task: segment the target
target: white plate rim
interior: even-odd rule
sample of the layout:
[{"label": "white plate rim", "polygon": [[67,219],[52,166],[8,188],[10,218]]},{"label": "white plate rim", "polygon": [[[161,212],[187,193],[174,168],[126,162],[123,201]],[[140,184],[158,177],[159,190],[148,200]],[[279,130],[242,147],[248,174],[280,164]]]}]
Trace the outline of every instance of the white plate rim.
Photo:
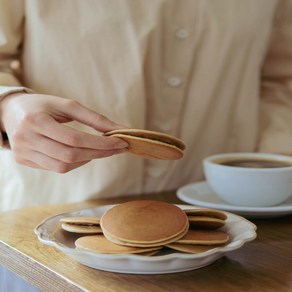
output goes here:
[{"label": "white plate rim", "polygon": [[[107,209],[115,205],[104,205],[93,208],[84,209],[72,212],[58,214],[47,218],[37,225],[34,231],[39,241],[43,243],[54,247],[71,257],[75,258],[79,256],[88,256],[93,259],[100,260],[115,261],[120,260],[135,261],[142,264],[154,264],[172,261],[184,261],[205,259],[209,257],[214,260],[208,263],[191,267],[175,269],[166,267],[165,269],[157,271],[151,271],[142,269],[133,271],[132,269],[128,270],[125,268],[124,270],[104,267],[92,267],[94,268],[114,272],[138,274],[158,274],[178,272],[196,269],[210,264],[221,257],[227,252],[235,250],[241,247],[246,243],[255,239],[257,235],[256,232],[256,225],[244,218],[240,216],[227,212],[228,220],[233,220],[246,223],[245,237],[241,239],[230,243],[224,247],[218,247],[203,253],[197,254],[172,253],[170,254],[151,257],[146,257],[138,255],[133,255],[125,254],[117,255],[99,254],[68,247],[57,241],[53,240],[51,235],[47,233],[46,226],[52,222],[59,221],[62,217],[69,216],[75,216],[79,214],[86,214],[87,211],[95,211],[102,208]],[[183,209],[191,208],[189,205],[176,205]],[[87,263],[82,262],[77,259],[80,263],[87,265]],[[195,206],[191,206],[192,207],[199,208]]]},{"label": "white plate rim", "polygon": [[[207,188],[206,192],[212,195],[217,196],[215,192],[211,190],[211,189],[206,181],[200,181],[184,185],[177,190],[177,197],[183,201],[187,203],[192,204],[198,206],[218,209],[231,212],[236,212],[239,214],[252,214],[263,215],[272,214],[276,215],[287,214],[292,214],[292,203],[288,205],[285,205],[285,202],[281,204],[275,206],[267,207],[247,207],[232,205],[228,203],[211,203],[200,199],[196,199],[195,196],[200,192],[199,188]],[[292,199],[290,198],[286,202]]]}]

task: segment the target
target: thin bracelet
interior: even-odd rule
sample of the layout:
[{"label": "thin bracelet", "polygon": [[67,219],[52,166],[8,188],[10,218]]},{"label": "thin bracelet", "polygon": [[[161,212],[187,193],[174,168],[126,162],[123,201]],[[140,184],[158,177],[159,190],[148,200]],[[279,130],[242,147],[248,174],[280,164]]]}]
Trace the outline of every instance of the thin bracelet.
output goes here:
[{"label": "thin bracelet", "polygon": [[9,145],[9,140],[8,136],[6,132],[1,131],[2,141],[2,145],[0,145],[0,148],[9,148],[10,144]]}]

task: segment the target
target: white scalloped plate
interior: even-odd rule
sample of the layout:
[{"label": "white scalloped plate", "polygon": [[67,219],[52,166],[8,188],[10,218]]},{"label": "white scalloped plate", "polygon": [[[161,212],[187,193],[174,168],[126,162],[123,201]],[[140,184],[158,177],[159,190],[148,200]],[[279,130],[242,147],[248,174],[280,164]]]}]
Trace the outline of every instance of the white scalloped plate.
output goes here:
[{"label": "white scalloped plate", "polygon": [[[170,252],[166,254],[159,254],[151,257],[125,254],[121,255],[114,255],[93,253],[88,251],[79,250],[75,249],[74,243],[77,237],[70,234],[64,231],[60,228],[60,219],[64,217],[73,216],[94,216],[101,217],[103,213],[115,205],[104,206],[56,215],[48,218],[38,225],[34,230],[39,240],[43,243],[54,247],[61,251],[68,256],[80,263],[93,268],[113,272],[137,274],[160,274],[180,272],[196,269],[209,265],[225,255],[225,253],[235,250],[243,246],[247,242],[251,241],[256,238],[256,226],[244,218],[227,212],[228,217],[225,226],[221,229],[229,234],[230,238],[230,242],[225,247],[218,247],[199,254],[190,254],[175,252]],[[190,208],[190,205],[176,205],[183,209]]]}]

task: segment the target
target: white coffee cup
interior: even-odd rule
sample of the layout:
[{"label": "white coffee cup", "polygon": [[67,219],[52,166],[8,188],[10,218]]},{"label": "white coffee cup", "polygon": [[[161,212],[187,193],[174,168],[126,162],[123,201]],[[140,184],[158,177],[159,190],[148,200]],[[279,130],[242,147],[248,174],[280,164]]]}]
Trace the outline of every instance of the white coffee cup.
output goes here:
[{"label": "white coffee cup", "polygon": [[[204,159],[203,164],[205,176],[208,184],[219,197],[231,204],[239,206],[256,207],[264,207],[273,206],[282,203],[292,195],[292,157],[283,155],[260,153],[227,153],[210,156]],[[254,168],[255,162],[251,161],[256,161],[259,166],[267,165],[269,160],[270,163],[279,164],[277,168],[276,166]],[[232,161],[235,166],[231,166]]]}]

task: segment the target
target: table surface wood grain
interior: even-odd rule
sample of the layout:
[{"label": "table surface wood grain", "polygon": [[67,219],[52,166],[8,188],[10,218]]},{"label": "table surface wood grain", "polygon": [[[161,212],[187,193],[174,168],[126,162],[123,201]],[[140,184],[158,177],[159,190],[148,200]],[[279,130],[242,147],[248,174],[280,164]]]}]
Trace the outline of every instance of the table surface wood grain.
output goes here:
[{"label": "table surface wood grain", "polygon": [[101,205],[118,203],[134,199],[153,199],[175,203],[183,203],[177,199],[174,192],[168,192],[151,195],[118,199],[90,201],[79,203],[35,207],[0,213],[0,264],[12,271],[25,280],[44,291],[153,291],[157,292],[166,291],[292,291],[292,215],[288,216],[266,219],[248,219],[257,225],[257,238],[239,249],[228,253],[222,258],[210,265],[196,270],[171,274],[151,275],[141,275],[114,273],[89,268],[74,261],[53,247],[43,244],[37,240],[33,230],[40,222],[50,216],[60,213],[89,208]]}]

